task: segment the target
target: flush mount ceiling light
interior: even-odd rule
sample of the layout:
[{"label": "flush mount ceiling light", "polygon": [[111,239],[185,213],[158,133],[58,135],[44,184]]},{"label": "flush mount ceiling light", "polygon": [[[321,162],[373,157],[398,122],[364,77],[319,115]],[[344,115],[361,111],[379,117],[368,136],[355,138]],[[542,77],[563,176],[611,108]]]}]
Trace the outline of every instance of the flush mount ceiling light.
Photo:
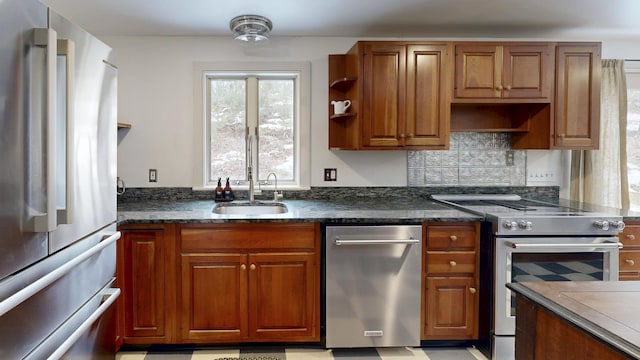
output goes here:
[{"label": "flush mount ceiling light", "polygon": [[257,15],[242,15],[234,18],[230,21],[230,28],[234,35],[236,40],[240,40],[250,42],[256,42],[268,40],[268,36],[272,28],[272,24],[270,20],[265,17]]}]

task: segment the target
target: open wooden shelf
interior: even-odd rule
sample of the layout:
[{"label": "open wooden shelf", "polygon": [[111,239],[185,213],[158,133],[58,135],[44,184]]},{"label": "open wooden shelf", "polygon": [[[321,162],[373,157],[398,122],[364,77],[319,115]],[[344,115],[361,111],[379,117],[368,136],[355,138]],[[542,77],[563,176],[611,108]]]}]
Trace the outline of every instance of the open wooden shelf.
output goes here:
[{"label": "open wooden shelf", "polygon": [[332,120],[335,120],[351,118],[357,116],[357,113],[353,113],[335,114],[330,116],[331,121]]},{"label": "open wooden shelf", "polygon": [[345,78],[341,78],[334,81],[330,84],[330,88],[336,89],[340,91],[345,91],[349,89],[357,80],[357,77],[343,77]]}]

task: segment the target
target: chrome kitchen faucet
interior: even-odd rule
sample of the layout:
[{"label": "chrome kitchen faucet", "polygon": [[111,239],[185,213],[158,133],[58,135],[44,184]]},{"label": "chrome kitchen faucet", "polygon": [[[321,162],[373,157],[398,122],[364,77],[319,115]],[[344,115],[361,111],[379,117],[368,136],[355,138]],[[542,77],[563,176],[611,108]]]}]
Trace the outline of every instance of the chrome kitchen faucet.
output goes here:
[{"label": "chrome kitchen faucet", "polygon": [[[255,202],[254,194],[254,187],[252,171],[252,167],[253,161],[252,156],[252,152],[253,134],[249,134],[247,138],[248,159],[247,168],[247,174],[249,185],[249,200],[252,204]],[[261,190],[259,189],[257,195],[261,194]],[[260,188],[260,184],[259,185]]]}]

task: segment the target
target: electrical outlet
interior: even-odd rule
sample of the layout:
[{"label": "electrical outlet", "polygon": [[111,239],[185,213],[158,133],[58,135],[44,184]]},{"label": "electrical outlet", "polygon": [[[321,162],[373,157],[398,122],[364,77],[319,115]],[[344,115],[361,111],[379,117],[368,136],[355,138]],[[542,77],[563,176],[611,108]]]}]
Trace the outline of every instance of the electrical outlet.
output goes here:
[{"label": "electrical outlet", "polygon": [[505,160],[506,166],[514,166],[514,152],[513,150],[510,150],[506,151],[506,158]]},{"label": "electrical outlet", "polygon": [[337,169],[333,168],[325,168],[324,171],[324,181],[337,181]]},{"label": "electrical outlet", "polygon": [[149,182],[157,182],[157,169],[149,169]]},{"label": "electrical outlet", "polygon": [[556,171],[552,169],[536,168],[527,169],[527,177],[526,182],[528,186],[550,186],[559,185],[559,180]]}]

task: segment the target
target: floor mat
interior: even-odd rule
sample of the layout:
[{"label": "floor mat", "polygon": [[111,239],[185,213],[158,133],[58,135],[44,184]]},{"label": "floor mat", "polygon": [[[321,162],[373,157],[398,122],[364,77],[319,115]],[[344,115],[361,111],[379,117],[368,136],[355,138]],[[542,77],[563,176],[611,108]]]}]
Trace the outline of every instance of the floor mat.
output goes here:
[{"label": "floor mat", "polygon": [[236,360],[240,359],[249,360],[280,360],[282,359],[278,357],[264,356],[249,356],[245,357],[227,357],[217,358],[213,360]]}]

